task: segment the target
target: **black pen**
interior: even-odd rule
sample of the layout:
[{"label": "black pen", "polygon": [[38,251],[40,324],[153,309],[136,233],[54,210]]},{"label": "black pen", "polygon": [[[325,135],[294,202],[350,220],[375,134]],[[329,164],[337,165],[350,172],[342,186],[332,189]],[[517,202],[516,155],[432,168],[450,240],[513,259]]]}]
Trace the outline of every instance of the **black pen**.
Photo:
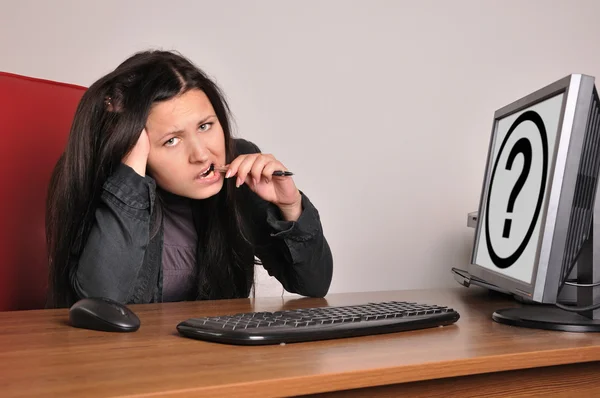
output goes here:
[{"label": "black pen", "polygon": [[[290,171],[277,170],[272,173],[272,176],[276,176],[280,177],[287,176],[293,176],[294,174]],[[214,166],[214,170],[223,173],[225,173],[230,169],[226,166]]]}]

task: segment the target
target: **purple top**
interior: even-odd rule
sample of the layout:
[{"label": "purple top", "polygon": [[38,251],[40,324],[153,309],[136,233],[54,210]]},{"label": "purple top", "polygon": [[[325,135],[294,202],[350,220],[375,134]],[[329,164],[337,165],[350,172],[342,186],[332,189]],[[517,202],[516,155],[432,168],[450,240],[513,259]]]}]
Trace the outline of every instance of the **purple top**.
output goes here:
[{"label": "purple top", "polygon": [[176,301],[195,300],[197,288],[196,275],[196,257],[197,235],[193,219],[190,199],[171,194],[162,194],[163,204],[163,223],[164,239],[162,256],[163,276],[163,301],[167,302]]}]

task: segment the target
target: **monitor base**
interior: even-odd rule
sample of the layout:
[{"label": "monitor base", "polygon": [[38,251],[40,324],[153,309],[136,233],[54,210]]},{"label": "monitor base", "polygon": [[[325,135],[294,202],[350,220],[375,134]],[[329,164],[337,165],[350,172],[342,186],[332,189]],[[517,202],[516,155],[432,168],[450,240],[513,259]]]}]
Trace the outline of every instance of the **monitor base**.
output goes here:
[{"label": "monitor base", "polygon": [[496,322],[515,326],[550,330],[572,332],[600,332],[600,319],[594,320],[578,314],[578,313],[566,311],[553,306],[539,306],[541,305],[531,306],[527,305],[522,307],[501,309],[494,312],[491,318]]}]

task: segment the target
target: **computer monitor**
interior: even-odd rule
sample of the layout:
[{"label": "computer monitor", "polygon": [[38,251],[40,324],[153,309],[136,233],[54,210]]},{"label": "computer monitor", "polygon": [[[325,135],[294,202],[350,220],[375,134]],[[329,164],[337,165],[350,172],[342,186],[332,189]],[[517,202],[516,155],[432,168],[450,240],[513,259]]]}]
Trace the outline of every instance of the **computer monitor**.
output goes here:
[{"label": "computer monitor", "polygon": [[[600,164],[600,107],[594,77],[573,73],[496,111],[492,130],[480,199],[474,244],[469,272],[473,275],[534,303],[540,304],[497,310],[492,317],[495,321],[520,326],[568,331],[600,331],[600,288],[594,287],[600,278],[600,197],[597,193]],[[566,284],[577,285],[577,305],[569,306],[556,301],[560,291]],[[577,266],[577,281],[566,279]]]}]

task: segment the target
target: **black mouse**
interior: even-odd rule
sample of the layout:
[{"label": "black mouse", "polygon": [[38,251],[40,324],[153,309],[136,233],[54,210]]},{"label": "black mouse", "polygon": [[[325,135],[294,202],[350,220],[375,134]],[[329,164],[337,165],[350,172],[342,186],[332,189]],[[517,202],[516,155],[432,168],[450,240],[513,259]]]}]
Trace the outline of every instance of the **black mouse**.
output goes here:
[{"label": "black mouse", "polygon": [[73,304],[69,310],[69,319],[72,326],[80,328],[112,332],[132,332],[138,330],[140,326],[140,321],[136,314],[124,305],[111,299],[94,297],[95,298],[84,298]]}]

